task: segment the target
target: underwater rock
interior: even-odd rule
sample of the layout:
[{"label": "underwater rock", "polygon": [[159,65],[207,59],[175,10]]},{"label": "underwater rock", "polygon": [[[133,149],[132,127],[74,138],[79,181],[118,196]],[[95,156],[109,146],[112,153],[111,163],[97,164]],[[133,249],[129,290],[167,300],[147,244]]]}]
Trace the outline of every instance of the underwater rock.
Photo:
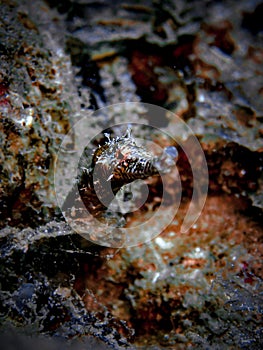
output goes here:
[{"label": "underwater rock", "polygon": [[[0,46],[1,178],[1,219],[0,244],[1,314],[0,339],[9,342],[10,336],[28,348],[32,344],[25,336],[30,335],[34,344],[40,344],[38,337],[49,337],[48,346],[58,347],[54,339],[59,337],[66,346],[90,346],[102,348],[177,349],[212,349],[221,348],[257,350],[262,347],[262,258],[263,254],[262,227],[257,220],[262,218],[262,54],[262,31],[259,19],[262,8],[259,1],[154,1],[115,3],[105,0],[96,2],[87,0],[53,1],[6,0],[1,3]],[[53,164],[62,140],[74,123],[92,110],[118,102],[146,101],[161,105],[174,112],[188,124],[199,139],[206,156],[210,176],[209,193],[204,211],[190,231],[182,235],[179,230],[192,194],[193,178],[187,157],[180,148],[177,166],[181,178],[183,201],[170,226],[150,243],[124,249],[105,249],[92,244],[77,234],[63,221],[54,196]],[[159,206],[161,194],[161,184],[157,178],[150,185],[152,192],[148,205],[138,214],[126,215],[129,224],[140,222]],[[114,124],[128,122],[123,108],[115,107],[92,123],[87,117],[90,134],[110,121]],[[173,137],[188,138],[188,134],[180,130],[172,118],[163,118],[162,122]],[[131,104],[129,123],[146,122],[144,110]],[[74,135],[72,135],[67,151],[74,158]],[[172,178],[168,176],[168,190],[177,196]],[[145,131],[135,127],[135,135],[145,137]],[[72,164],[63,164],[66,175],[70,174]],[[118,129],[116,135],[121,136],[124,130]],[[172,194],[167,204],[167,210],[173,199]]]},{"label": "underwater rock", "polygon": [[72,103],[72,95],[77,94],[71,83],[71,64],[67,56],[63,53],[55,39],[48,40],[35,23],[29,15],[27,7],[23,7],[28,2],[21,2],[17,5],[6,2],[1,5],[1,16],[3,20],[0,34],[2,49],[0,72],[0,113],[1,121],[0,130],[2,143],[1,152],[1,213],[0,224],[2,228],[5,224],[31,226],[43,222],[56,215],[57,207],[53,186],[53,163],[61,141],[70,128],[72,118],[76,110]]}]

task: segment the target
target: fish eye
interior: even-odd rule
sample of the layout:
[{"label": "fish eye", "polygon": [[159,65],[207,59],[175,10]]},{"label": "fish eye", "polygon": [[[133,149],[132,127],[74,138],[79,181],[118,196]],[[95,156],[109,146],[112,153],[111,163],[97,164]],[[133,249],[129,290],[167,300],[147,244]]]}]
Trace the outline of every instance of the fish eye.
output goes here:
[{"label": "fish eye", "polygon": [[164,149],[166,150],[164,150],[167,155],[174,158],[178,157],[178,153],[176,148],[173,146],[169,146]]}]

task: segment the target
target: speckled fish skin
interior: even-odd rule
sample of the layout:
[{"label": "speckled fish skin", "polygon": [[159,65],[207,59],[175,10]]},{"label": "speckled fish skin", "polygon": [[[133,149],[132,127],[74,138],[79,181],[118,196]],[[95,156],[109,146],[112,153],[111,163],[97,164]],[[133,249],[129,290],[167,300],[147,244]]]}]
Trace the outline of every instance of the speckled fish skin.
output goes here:
[{"label": "speckled fish skin", "polygon": [[[176,148],[172,146],[165,148],[163,152],[160,156],[156,156],[148,151],[143,147],[137,145],[134,139],[131,136],[129,131],[125,136],[110,139],[107,134],[108,140],[104,145],[100,146],[94,151],[91,164],[88,168],[82,167],[76,187],[70,192],[71,199],[65,201],[63,209],[67,211],[67,216],[71,209],[68,207],[67,203],[74,203],[74,208],[78,208],[78,204],[81,200],[89,212],[93,217],[100,218],[105,217],[105,213],[107,209],[106,203],[109,205],[119,190],[125,185],[139,179],[143,179],[163,173],[169,172],[174,165],[178,154]],[[83,215],[74,211],[75,218],[79,219],[79,215]],[[85,164],[82,159],[81,165]]]}]

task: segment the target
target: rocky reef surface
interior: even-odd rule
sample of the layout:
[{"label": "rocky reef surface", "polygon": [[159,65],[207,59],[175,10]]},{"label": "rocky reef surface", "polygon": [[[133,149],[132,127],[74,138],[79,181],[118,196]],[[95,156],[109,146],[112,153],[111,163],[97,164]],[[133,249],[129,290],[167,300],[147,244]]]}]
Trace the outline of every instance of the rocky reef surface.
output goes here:
[{"label": "rocky reef surface", "polygon": [[[10,349],[37,347],[52,349],[69,348],[120,349],[261,349],[263,336],[263,269],[262,188],[263,150],[262,19],[263,5],[258,1],[137,1],[115,1],[61,0],[52,1],[2,0],[0,8],[0,133],[1,137],[0,220],[0,286],[0,340]],[[202,215],[187,233],[181,233],[180,228],[193,193],[193,175],[185,153],[180,147],[177,166],[182,188],[182,201],[176,216],[160,235],[149,243],[123,249],[106,248],[92,244],[72,230],[65,221],[57,202],[54,179],[56,161],[65,135],[70,135],[65,166],[65,178],[72,170],[76,135],[68,132],[85,115],[92,137],[105,125],[127,122],[127,116],[114,110],[105,116],[105,120],[91,118],[92,112],[120,102],[143,102],[163,107],[179,116],[191,129],[200,142],[206,158],[209,174],[209,192]],[[130,224],[135,224],[155,211],[163,195],[159,178],[148,184],[152,192],[147,207],[137,215],[128,215]],[[170,113],[161,123],[177,140],[189,138],[187,132],[177,131],[178,124]],[[142,122],[144,114],[137,104],[132,104],[128,122]],[[172,177],[167,174],[168,191],[174,192]],[[71,183],[65,182],[59,188],[62,194]],[[162,148],[166,141],[155,138]],[[145,132],[135,128],[135,134],[141,135]]]}]

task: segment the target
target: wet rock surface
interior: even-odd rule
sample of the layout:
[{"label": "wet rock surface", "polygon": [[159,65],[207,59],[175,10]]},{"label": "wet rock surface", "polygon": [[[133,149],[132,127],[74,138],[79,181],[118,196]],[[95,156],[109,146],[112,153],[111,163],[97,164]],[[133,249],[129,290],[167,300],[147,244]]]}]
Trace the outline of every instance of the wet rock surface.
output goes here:
[{"label": "wet rock surface", "polygon": [[[1,146],[0,217],[1,341],[10,349],[33,347],[55,349],[63,347],[105,349],[109,348],[182,349],[261,349],[263,336],[262,264],[263,250],[262,209],[262,168],[262,117],[262,4],[258,1],[182,1],[112,2],[103,0],[96,3],[84,0],[64,1],[5,1],[0,5],[0,88]],[[181,177],[183,200],[176,217],[160,236],[150,243],[126,249],[109,249],[93,245],[74,232],[65,222],[58,207],[54,187],[54,165],[61,142],[74,123],[95,109],[115,103],[141,101],[165,107],[186,121],[200,141],[207,160],[210,180],[208,198],[203,212],[196,224],[184,235],[179,229],[192,194],[193,176],[185,154],[180,148],[177,166]],[[140,217],[153,211],[162,195],[159,179],[150,183],[153,202]],[[162,122],[173,136],[188,138],[187,133],[178,135],[175,120],[167,118]],[[134,107],[132,113],[133,123],[142,119],[142,112]],[[108,115],[115,123],[123,121],[121,116]],[[141,219],[135,215],[129,215],[130,224]],[[74,136],[70,147],[74,150]]]},{"label": "wet rock surface", "polygon": [[57,45],[52,39],[46,44],[52,34],[41,30],[28,13],[26,4],[19,6],[5,1],[1,6],[1,69],[0,73],[1,95],[0,101],[1,109],[1,210],[1,228],[7,223],[17,226],[35,225],[48,220],[56,214],[56,203],[53,185],[53,165],[56,154],[63,137],[70,127],[70,116],[74,114],[68,98],[70,91],[70,61],[65,55],[59,53],[60,48],[53,49],[52,45]]}]

